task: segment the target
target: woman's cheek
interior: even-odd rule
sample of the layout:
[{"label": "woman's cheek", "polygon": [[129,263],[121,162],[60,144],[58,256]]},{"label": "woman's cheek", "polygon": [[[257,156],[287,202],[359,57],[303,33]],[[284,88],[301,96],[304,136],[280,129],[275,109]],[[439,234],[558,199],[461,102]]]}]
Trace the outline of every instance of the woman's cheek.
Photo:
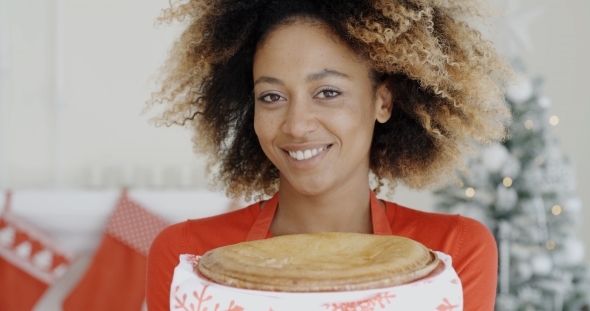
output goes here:
[{"label": "woman's cheek", "polygon": [[264,134],[264,128],[265,124],[264,119],[264,112],[263,110],[258,108],[259,107],[255,107],[254,118],[254,129],[256,134],[259,138],[260,139]]},{"label": "woman's cheek", "polygon": [[270,146],[267,145],[272,142],[272,138],[274,130],[272,128],[274,124],[274,121],[270,115],[264,111],[258,111],[255,111],[254,124],[254,129],[262,148],[267,154],[267,151]]}]

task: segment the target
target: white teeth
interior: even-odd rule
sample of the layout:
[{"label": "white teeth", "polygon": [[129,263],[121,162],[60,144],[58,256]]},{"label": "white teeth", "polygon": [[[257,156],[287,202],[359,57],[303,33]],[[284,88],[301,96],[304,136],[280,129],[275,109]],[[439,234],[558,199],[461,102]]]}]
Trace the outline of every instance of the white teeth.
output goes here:
[{"label": "white teeth", "polygon": [[294,151],[290,151],[288,152],[290,156],[291,157],[295,159],[300,161],[309,159],[315,156],[328,148],[327,146],[321,148],[304,150]]},{"label": "white teeth", "polygon": [[304,159],[304,155],[302,151],[298,151],[297,150],[296,155],[297,160],[302,160]]}]

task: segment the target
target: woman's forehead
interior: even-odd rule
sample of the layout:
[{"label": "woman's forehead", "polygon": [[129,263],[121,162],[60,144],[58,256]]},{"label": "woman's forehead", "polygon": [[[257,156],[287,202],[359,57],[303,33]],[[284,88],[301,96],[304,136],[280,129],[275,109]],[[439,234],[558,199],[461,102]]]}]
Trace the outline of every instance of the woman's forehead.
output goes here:
[{"label": "woman's forehead", "polygon": [[355,53],[326,26],[320,26],[316,23],[310,23],[303,21],[281,26],[269,33],[264,43],[259,46],[254,58],[254,76],[263,75],[270,73],[279,73],[292,74],[305,72],[305,80],[313,80],[313,76],[322,76],[331,75],[347,77],[350,71],[358,70],[367,71],[369,67]]}]

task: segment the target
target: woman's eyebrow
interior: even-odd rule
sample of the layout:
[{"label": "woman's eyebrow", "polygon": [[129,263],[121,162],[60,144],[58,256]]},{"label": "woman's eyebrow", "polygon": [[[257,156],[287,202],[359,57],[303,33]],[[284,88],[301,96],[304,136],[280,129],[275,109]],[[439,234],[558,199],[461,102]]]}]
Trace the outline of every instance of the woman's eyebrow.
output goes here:
[{"label": "woman's eyebrow", "polygon": [[[312,82],[316,81],[321,80],[329,76],[333,76],[345,78],[349,79],[351,78],[347,75],[338,71],[329,69],[324,69],[322,71],[310,74],[306,78],[306,82]],[[255,81],[254,84],[255,85],[259,83],[267,83],[271,84],[284,85],[283,81],[274,77],[262,76]]]},{"label": "woman's eyebrow", "polygon": [[255,85],[259,83],[266,83],[273,84],[284,85],[284,83],[282,80],[275,78],[266,76],[262,76],[254,82],[254,86]]},{"label": "woman's eyebrow", "polygon": [[312,82],[320,80],[325,78],[329,76],[333,76],[345,78],[349,79],[351,78],[347,75],[338,71],[329,69],[323,69],[325,70],[315,73],[313,73],[307,76],[306,81],[307,82]]}]

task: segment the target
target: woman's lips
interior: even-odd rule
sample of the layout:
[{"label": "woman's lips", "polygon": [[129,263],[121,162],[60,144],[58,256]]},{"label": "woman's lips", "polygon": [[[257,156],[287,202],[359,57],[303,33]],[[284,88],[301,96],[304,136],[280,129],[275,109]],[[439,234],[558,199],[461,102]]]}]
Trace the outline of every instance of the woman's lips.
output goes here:
[{"label": "woman's lips", "polygon": [[292,166],[298,169],[309,169],[314,167],[319,164],[331,147],[333,145],[329,144],[328,145],[309,147],[297,148],[289,148],[290,150],[283,149],[284,152]]}]

